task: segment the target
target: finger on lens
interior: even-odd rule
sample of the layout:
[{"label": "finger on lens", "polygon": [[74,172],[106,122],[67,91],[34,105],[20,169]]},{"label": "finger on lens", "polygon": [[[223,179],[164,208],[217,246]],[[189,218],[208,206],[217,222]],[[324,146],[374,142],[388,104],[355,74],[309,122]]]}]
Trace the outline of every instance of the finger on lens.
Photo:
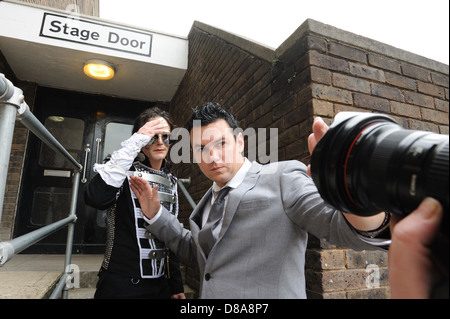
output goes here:
[{"label": "finger on lens", "polygon": [[315,139],[314,134],[310,134],[308,138],[308,146],[310,154],[312,154],[315,147],[317,143]]}]

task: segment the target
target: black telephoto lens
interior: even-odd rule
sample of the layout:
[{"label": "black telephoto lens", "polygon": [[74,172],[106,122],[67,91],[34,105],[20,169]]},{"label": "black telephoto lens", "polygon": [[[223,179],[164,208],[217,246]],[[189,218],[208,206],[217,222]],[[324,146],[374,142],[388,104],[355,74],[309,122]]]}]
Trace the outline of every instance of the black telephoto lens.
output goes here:
[{"label": "black telephoto lens", "polygon": [[349,112],[343,112],[336,116],[336,120],[315,147],[311,160],[311,175],[323,199],[331,205],[342,211],[362,216],[370,216],[383,211],[403,215],[407,215],[416,208],[425,197],[432,197],[440,201],[444,210],[442,233],[448,238],[449,223],[448,218],[449,190],[449,136],[423,131],[404,129],[390,117],[380,114]]}]

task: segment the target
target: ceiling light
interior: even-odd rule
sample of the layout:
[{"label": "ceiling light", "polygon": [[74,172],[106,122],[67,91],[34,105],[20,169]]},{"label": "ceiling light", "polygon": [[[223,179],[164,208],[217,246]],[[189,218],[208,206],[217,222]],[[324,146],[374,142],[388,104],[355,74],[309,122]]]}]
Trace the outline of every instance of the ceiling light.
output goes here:
[{"label": "ceiling light", "polygon": [[49,116],[48,119],[55,122],[62,122],[66,119],[64,117],[60,116]]},{"label": "ceiling light", "polygon": [[113,66],[109,63],[101,60],[90,60],[85,63],[84,68],[84,73],[88,76],[95,79],[102,80],[108,80],[113,78],[115,73]]}]

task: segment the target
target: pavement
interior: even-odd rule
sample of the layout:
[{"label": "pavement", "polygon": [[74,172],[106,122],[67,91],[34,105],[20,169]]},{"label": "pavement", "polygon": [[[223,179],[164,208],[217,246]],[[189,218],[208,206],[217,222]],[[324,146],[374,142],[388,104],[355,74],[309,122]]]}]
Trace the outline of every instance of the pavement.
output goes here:
[{"label": "pavement", "polygon": [[[65,255],[23,254],[18,254],[2,266],[0,266],[0,299],[48,299],[52,293],[55,286],[64,272],[65,259]],[[97,281],[97,274],[100,268],[103,258],[103,254],[99,255],[83,254],[73,254],[71,260],[71,268],[74,272],[79,274],[79,281],[73,282],[74,288],[68,291],[68,299],[92,299],[95,292],[95,288]],[[196,299],[196,292],[185,284],[185,294],[188,299]],[[184,272],[184,266],[181,271]]]},{"label": "pavement", "polygon": [[[0,299],[45,299],[49,297],[64,271],[65,255],[47,255],[25,254],[17,254],[0,268]],[[71,263],[74,270],[79,270],[80,277],[79,288],[69,290],[69,298],[74,299],[87,299],[92,298],[95,288],[97,277],[97,273],[100,268],[103,257],[103,255],[86,255],[72,255]]]}]

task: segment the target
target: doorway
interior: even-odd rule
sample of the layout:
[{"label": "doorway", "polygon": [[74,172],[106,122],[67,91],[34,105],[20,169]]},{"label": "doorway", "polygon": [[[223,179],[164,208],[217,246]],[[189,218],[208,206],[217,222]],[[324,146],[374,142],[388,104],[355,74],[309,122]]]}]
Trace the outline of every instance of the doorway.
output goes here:
[{"label": "doorway", "polygon": [[[154,103],[120,99],[41,87],[37,91],[33,113],[72,156],[83,166],[76,212],[77,216],[74,235],[73,253],[104,253],[106,239],[106,223],[105,212],[84,204],[84,188],[87,183],[96,173],[93,169],[94,163],[103,163],[114,150],[120,149],[120,143],[131,136],[134,119],[146,108],[151,107]],[[68,216],[69,212],[73,173],[73,165],[61,155],[40,141],[34,134],[30,133],[25,160],[14,233],[14,237],[22,235]],[[67,226],[24,251],[24,253],[64,253],[67,239]]]}]

